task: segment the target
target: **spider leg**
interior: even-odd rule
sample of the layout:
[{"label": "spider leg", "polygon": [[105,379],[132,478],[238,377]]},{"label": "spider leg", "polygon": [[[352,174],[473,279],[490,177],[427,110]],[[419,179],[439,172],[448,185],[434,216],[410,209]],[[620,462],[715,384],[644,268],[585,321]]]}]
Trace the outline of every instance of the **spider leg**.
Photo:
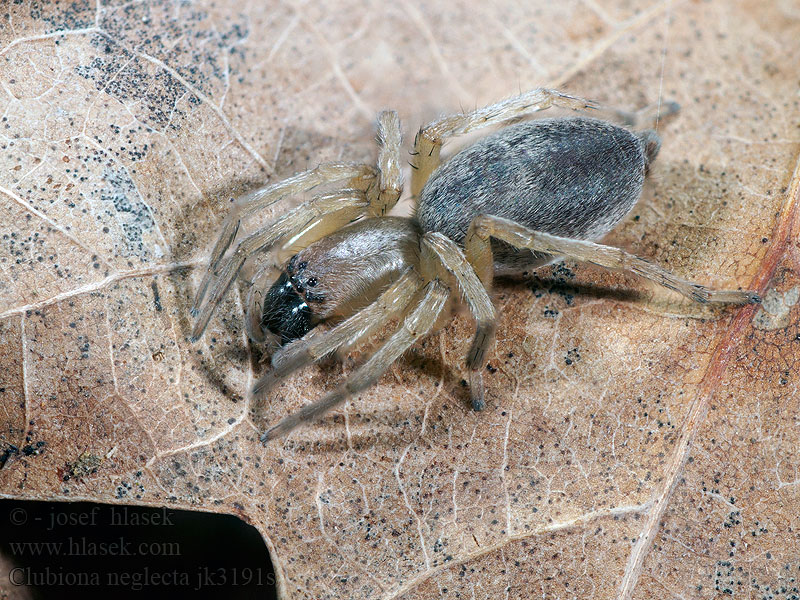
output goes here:
[{"label": "spider leg", "polygon": [[273,369],[262,377],[253,387],[253,394],[263,394],[279,381],[294,371],[314,362],[344,347],[354,347],[374,333],[405,309],[422,286],[422,280],[412,269],[408,269],[397,281],[384,291],[376,301],[323,334],[311,334],[280,349],[273,356],[272,361]]},{"label": "spider leg", "polygon": [[400,158],[400,151],[402,140],[399,118],[395,111],[382,111],[378,117],[377,137],[380,149],[378,159],[379,182],[378,195],[373,201],[370,207],[369,216],[378,217],[385,216],[396,204],[402,192],[403,180]]},{"label": "spider leg", "polygon": [[233,253],[217,270],[209,269],[209,273],[210,293],[200,308],[192,333],[192,341],[196,341],[202,335],[216,307],[224,296],[248,257],[253,253],[264,248],[270,247],[282,238],[298,231],[307,231],[312,228],[319,239],[339,228],[363,214],[369,204],[365,192],[358,190],[345,190],[317,197],[301,205],[272,223],[255,232],[240,242]]},{"label": "spider leg", "polygon": [[316,402],[306,406],[299,411],[285,418],[264,433],[260,438],[263,443],[287,434],[301,424],[316,419],[342,403],[351,396],[373,385],[390,366],[398,358],[419,339],[427,334],[434,325],[449,296],[448,288],[436,279],[425,285],[423,296],[415,308],[407,314],[401,325],[389,339],[360,367],[335,389]]},{"label": "spider leg", "polygon": [[599,107],[594,103],[585,99],[568,95],[551,89],[538,88],[517,96],[467,113],[450,115],[432,122],[420,129],[416,137],[413,152],[414,159],[411,189],[412,196],[417,197],[431,173],[439,166],[441,146],[446,139],[480,129],[484,127],[498,124],[555,106],[576,110],[580,110]]},{"label": "spider leg", "polygon": [[314,169],[300,173],[284,180],[254,191],[240,198],[225,219],[219,236],[212,252],[208,269],[203,279],[191,310],[193,316],[196,316],[205,297],[210,281],[216,274],[221,260],[238,232],[242,220],[273,204],[283,198],[304,192],[324,183],[349,180],[347,187],[367,191],[373,183],[376,176],[375,169],[367,165],[350,163],[324,163]]},{"label": "spider leg", "polygon": [[613,269],[626,270],[673,290],[696,302],[703,303],[708,302],[738,304],[759,303],[760,299],[756,292],[744,290],[715,290],[681,278],[654,264],[618,248],[598,244],[589,241],[555,236],[527,228],[509,219],[487,215],[479,215],[472,221],[467,238],[468,254],[481,271],[485,263],[487,254],[491,258],[490,237],[504,241],[518,248],[524,248],[551,255],[559,255]]},{"label": "spider leg", "polygon": [[466,363],[469,370],[472,402],[474,410],[480,410],[485,406],[483,389],[482,368],[488,348],[494,336],[496,327],[496,315],[488,291],[459,247],[451,240],[439,232],[428,232],[423,237],[423,270],[427,269],[426,276],[430,278],[436,275],[447,273],[455,279],[466,303],[476,322],[476,332],[466,358]]},{"label": "spider leg", "polygon": [[[400,156],[401,136],[399,119],[397,113],[393,111],[384,111],[379,114],[377,125],[377,140],[379,145],[378,168],[378,180],[376,189],[369,189],[369,197],[370,204],[366,212],[366,216],[373,217],[383,217],[395,206],[402,192],[403,181],[402,172],[400,168]],[[303,232],[294,237],[285,245],[283,249],[287,257],[296,253],[322,237],[313,228],[309,227]]]}]

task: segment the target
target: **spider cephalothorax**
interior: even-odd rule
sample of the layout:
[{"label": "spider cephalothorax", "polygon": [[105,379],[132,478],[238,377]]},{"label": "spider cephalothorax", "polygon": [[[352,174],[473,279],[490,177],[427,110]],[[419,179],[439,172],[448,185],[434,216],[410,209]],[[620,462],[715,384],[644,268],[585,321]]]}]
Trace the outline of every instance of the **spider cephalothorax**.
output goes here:
[{"label": "spider cephalothorax", "polygon": [[261,311],[262,326],[278,336],[282,345],[304,335],[319,323],[354,313],[374,300],[378,292],[386,287],[399,276],[406,267],[418,261],[420,234],[419,228],[412,220],[395,217],[363,219],[347,226],[315,242],[292,257],[277,280],[265,295],[263,305],[249,308]]},{"label": "spider cephalothorax", "polygon": [[[416,200],[416,212],[411,218],[386,217],[401,195],[400,126],[396,113],[383,111],[378,118],[379,155],[377,169],[364,164],[328,163],[250,194],[226,219],[192,310],[197,317],[192,336],[197,339],[248,257],[259,251],[283,246],[300,247],[272,286],[252,285],[248,310],[249,335],[257,340],[270,330],[283,346],[272,357],[272,369],[255,384],[254,393],[261,394],[292,371],[332,353],[359,346],[395,319],[402,321],[391,336],[350,377],[323,398],[280,422],[261,437],[264,442],[324,413],[373,383],[402,353],[441,322],[449,303],[464,302],[476,321],[476,332],[466,358],[474,409],[483,408],[484,396],[481,371],[497,320],[489,292],[494,276],[530,270],[561,256],[636,273],[699,302],[749,303],[759,301],[755,292],[709,290],[624,251],[592,242],[609,232],[629,213],[641,194],[644,178],[661,145],[655,131],[635,132],[602,120],[577,117],[536,120],[512,124],[468,147],[440,165],[440,148],[446,139],[489,125],[503,124],[553,105],[577,110],[596,108],[592,103],[551,90],[539,89],[466,114],[447,116],[422,128],[414,141],[411,191]],[[222,260],[243,219],[281,198],[333,182],[345,182],[341,190],[316,197],[242,240],[226,260]],[[318,324],[326,321],[335,325],[321,335],[307,334]]]}]

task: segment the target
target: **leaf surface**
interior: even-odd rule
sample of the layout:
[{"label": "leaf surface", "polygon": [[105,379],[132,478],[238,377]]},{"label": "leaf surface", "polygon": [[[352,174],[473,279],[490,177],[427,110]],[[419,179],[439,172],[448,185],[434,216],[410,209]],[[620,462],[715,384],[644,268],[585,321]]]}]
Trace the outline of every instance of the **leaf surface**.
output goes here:
[{"label": "leaf surface", "polygon": [[[464,597],[684,598],[797,596],[800,553],[796,519],[798,511],[798,203],[800,7],[794,2],[430,2],[367,3],[183,2],[8,2],[0,13],[0,390],[1,494],[6,497],[160,505],[236,514],[258,527],[270,548],[283,597],[409,598]],[[499,331],[486,368],[487,410],[473,413],[461,380],[472,325],[465,316],[412,350],[374,387],[329,417],[265,448],[257,440],[262,429],[328,390],[353,369],[354,359],[304,370],[253,407],[245,393],[264,367],[242,331],[242,293],[229,294],[200,343],[190,344],[188,309],[231,197],[330,159],[374,161],[373,122],[378,109],[397,108],[409,139],[419,125],[441,114],[479,106],[543,84],[628,109],[671,98],[682,104],[681,114],[658,125],[663,147],[639,206],[607,240],[704,284],[755,289],[765,296],[763,307],[701,308],[632,277],[572,263],[543,269],[531,283],[498,285]]]}]

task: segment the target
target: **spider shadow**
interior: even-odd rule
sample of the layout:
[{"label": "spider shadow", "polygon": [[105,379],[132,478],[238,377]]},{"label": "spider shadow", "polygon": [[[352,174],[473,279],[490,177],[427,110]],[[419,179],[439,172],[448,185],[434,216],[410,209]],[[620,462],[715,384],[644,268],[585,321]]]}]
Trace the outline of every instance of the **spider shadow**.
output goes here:
[{"label": "spider shadow", "polygon": [[[496,280],[495,293],[500,297],[527,288],[532,295],[529,299],[530,303],[545,301],[550,305],[562,308],[574,306],[576,299],[610,300],[617,302],[635,302],[647,296],[639,291],[570,281],[574,275],[569,267],[561,261],[528,275],[502,277]],[[409,389],[413,388],[412,376],[396,374],[414,371],[417,378],[440,382],[439,401],[457,405],[467,414],[473,413],[471,395],[463,362],[452,364],[443,360],[439,354],[425,350],[431,345],[438,345],[440,333],[422,340],[421,345],[410,348],[395,364],[395,375]],[[371,411],[366,404],[359,401],[351,405],[349,419],[351,432],[349,440],[337,435],[331,438],[321,439],[318,433],[294,433],[289,443],[297,450],[312,445],[317,450],[342,451],[350,448],[355,450],[371,448],[378,444],[394,444],[398,440],[397,420],[393,413]],[[488,411],[497,400],[493,393],[494,386],[492,380],[496,370],[491,367],[503,353],[499,348],[487,357],[484,374],[487,397]],[[333,432],[345,426],[342,414],[332,414],[319,419],[316,426]],[[330,358],[326,363],[318,363],[308,368],[337,369],[337,384],[347,376]],[[435,435],[429,426],[428,442],[436,446]],[[415,417],[402,418],[399,423],[407,423],[422,416],[420,411]],[[446,436],[446,428],[441,428],[441,434]],[[353,364],[363,363],[364,356]],[[464,358],[468,351],[464,346]]]},{"label": "spider shadow", "polygon": [[497,279],[496,294],[503,295],[525,287],[533,294],[535,300],[548,296],[556,296],[561,300],[561,304],[566,307],[572,306],[575,299],[585,298],[626,302],[635,302],[644,296],[635,290],[609,287],[602,285],[572,281],[575,275],[570,264],[562,260],[542,268],[537,272],[517,277],[507,276]]},{"label": "spider shadow", "polygon": [[[409,390],[414,390],[414,382],[417,378],[435,382],[436,387],[441,385],[445,397],[453,397],[452,391],[460,387],[461,376],[459,371],[437,359],[431,360],[431,348],[438,348],[439,340],[438,335],[432,335],[406,351],[381,378],[395,379],[397,384]],[[419,416],[402,419],[397,411],[374,409],[367,399],[356,397],[351,399],[348,416],[352,429],[350,433],[349,446],[354,449],[370,447],[397,439],[397,423],[411,425],[410,421]],[[400,323],[395,320],[367,344],[342,359],[331,355],[304,368],[313,374],[311,387],[314,391],[313,395],[306,395],[304,402],[313,402],[343,383],[358,368],[385,342]],[[293,432],[288,441],[296,450],[308,446],[329,451],[348,449],[348,441],[342,434],[345,429],[345,420],[340,408]],[[283,382],[279,382],[265,397],[255,398],[250,407],[251,420],[264,430],[284,415],[282,410],[274,410],[282,404],[284,397],[280,389]]]},{"label": "spider shadow", "polygon": [[[576,298],[610,300],[621,302],[632,302],[642,298],[642,294],[635,291],[573,282],[569,282],[563,275],[570,270],[561,263],[557,263],[551,267],[541,267],[540,270],[553,269],[551,274],[519,276],[505,276],[496,280],[495,289],[495,296],[500,298],[528,287],[532,295],[526,302],[533,303],[545,297],[552,297],[552,304],[565,307],[573,306]],[[405,368],[409,368],[428,378],[442,381],[442,391],[460,406],[472,412],[472,397],[466,377],[467,373],[462,359],[456,365],[443,361],[440,355],[422,357],[413,348],[397,362]],[[492,365],[503,352],[502,348],[497,348],[487,355],[486,363],[482,368],[486,369],[485,373],[487,394],[492,395],[491,378],[493,374]],[[465,360],[468,346],[463,347]]]},{"label": "spider shadow", "polygon": [[[393,411],[371,410],[369,404],[361,399],[350,404],[348,415],[350,436],[349,440],[341,433],[345,426],[344,418],[340,411],[322,417],[309,429],[294,432],[288,442],[296,451],[313,447],[315,451],[337,451],[373,448],[378,444],[394,445],[409,427],[421,425],[422,411],[415,412],[413,416],[401,416]],[[416,380],[426,380],[438,387],[439,402],[458,405],[467,414],[472,413],[471,396],[462,360],[457,365],[442,360],[439,352],[431,350],[439,346],[439,333],[426,338],[403,354],[390,371],[397,382],[413,394]],[[553,296],[553,303],[569,303],[565,298],[576,297],[630,301],[640,298],[640,294],[634,291],[622,290],[587,284],[568,284],[563,278],[566,268],[559,263],[551,267],[556,275],[521,278],[504,278],[498,281],[498,294],[503,295],[527,286],[533,295],[531,303],[546,295]],[[357,359],[347,358],[345,366],[332,357],[305,368],[326,372],[324,385],[314,385],[315,389],[322,388],[321,395],[339,384],[379,346],[380,341],[374,341],[365,349],[361,350]],[[267,406],[280,401],[280,394],[273,394],[256,402],[251,408],[254,422],[265,427],[270,426]],[[493,371],[488,367],[495,359],[491,355],[487,360],[487,393],[491,407]],[[383,335],[377,338],[384,341],[387,336]]]}]

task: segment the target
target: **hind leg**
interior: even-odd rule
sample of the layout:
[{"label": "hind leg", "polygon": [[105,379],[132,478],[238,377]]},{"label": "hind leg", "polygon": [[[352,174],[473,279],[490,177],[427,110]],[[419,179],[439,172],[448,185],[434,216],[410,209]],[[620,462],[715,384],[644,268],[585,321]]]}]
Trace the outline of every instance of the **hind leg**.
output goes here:
[{"label": "hind leg", "polygon": [[417,196],[431,174],[439,166],[441,146],[446,139],[474,131],[484,127],[503,123],[554,106],[578,110],[598,107],[595,103],[585,99],[568,95],[555,90],[539,88],[517,96],[467,113],[450,115],[436,120],[421,128],[416,137],[413,152],[411,194]]},{"label": "hind leg", "polygon": [[479,215],[472,220],[466,240],[466,255],[481,278],[487,277],[492,267],[492,257],[490,238],[502,240],[518,248],[524,248],[554,256],[563,256],[613,269],[629,271],[677,292],[694,301],[702,303],[712,302],[717,303],[744,304],[761,302],[759,296],[754,291],[730,290],[715,290],[679,277],[657,265],[617,248],[584,240],[560,237],[532,230],[508,219],[487,215]]}]

